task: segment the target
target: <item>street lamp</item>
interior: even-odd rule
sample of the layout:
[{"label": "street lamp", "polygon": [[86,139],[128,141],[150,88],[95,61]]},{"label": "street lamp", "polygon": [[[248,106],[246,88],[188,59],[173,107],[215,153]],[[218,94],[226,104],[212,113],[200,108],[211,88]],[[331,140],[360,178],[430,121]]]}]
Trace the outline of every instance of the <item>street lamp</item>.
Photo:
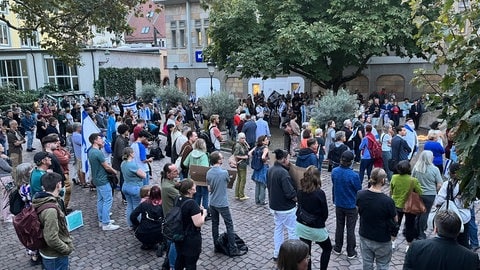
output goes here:
[{"label": "street lamp", "polygon": [[208,72],[210,76],[210,88],[212,94],[213,92],[213,77],[215,70],[215,64],[212,60],[208,60],[210,61],[207,64]]},{"label": "street lamp", "polygon": [[177,73],[178,69],[179,69],[177,65],[175,65],[174,64],[173,69],[175,73],[174,82],[174,86],[177,87],[177,79],[178,81]]}]

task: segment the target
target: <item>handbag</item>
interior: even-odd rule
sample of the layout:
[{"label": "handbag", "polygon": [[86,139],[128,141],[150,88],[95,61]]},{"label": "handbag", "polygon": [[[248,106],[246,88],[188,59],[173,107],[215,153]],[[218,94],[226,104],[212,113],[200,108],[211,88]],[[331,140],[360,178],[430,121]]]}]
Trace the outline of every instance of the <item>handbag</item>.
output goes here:
[{"label": "handbag", "polygon": [[417,215],[422,214],[426,212],[426,208],[421,198],[420,199],[420,195],[413,190],[414,181],[415,180],[411,179],[410,188],[409,194],[404,206],[403,212],[412,214]]},{"label": "handbag", "polygon": [[228,160],[228,163],[231,168],[237,168],[238,163],[236,158],[235,155],[231,155]]},{"label": "handbag", "polygon": [[116,174],[108,173],[107,177],[110,184],[113,190],[116,186],[120,185],[119,184],[119,180]]}]

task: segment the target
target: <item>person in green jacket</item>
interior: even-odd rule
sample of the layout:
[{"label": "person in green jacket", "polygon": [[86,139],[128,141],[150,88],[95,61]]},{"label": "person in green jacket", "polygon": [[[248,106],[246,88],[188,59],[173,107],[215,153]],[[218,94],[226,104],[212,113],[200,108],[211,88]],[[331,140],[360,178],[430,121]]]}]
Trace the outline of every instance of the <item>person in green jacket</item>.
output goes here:
[{"label": "person in green jacket", "polygon": [[[415,229],[415,223],[416,215],[404,212],[403,209],[406,201],[408,197],[411,185],[413,184],[413,191],[422,196],[422,190],[419,181],[415,178],[410,176],[411,174],[411,166],[408,160],[398,162],[397,169],[398,174],[394,174],[391,181],[390,186],[390,193],[393,200],[394,200],[397,212],[398,222],[399,227],[405,214],[405,237],[408,245],[407,250],[411,243],[417,235],[417,231]],[[395,248],[395,239],[398,233],[398,231],[392,235],[393,237],[392,244],[392,248]]]},{"label": "person in green jacket", "polygon": [[[191,165],[195,165],[209,167],[210,164],[205,140],[198,138],[193,146],[193,150],[192,151],[183,162],[183,165],[188,168]],[[205,183],[203,186],[196,182],[196,192],[194,196],[194,200],[196,201],[198,205],[202,205],[204,209],[208,209],[209,205],[208,188],[205,179]],[[207,214],[207,220],[211,219],[210,213]],[[189,178],[191,178],[191,170],[189,169]]]}]

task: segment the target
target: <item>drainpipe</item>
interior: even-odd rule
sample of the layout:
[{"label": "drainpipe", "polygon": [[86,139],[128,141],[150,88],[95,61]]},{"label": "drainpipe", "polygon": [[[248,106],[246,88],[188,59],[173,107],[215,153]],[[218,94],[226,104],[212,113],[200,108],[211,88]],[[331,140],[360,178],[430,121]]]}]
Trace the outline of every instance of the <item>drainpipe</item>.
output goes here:
[{"label": "drainpipe", "polygon": [[39,86],[38,88],[38,82],[37,73],[36,66],[35,57],[32,51],[32,49],[30,49],[30,53],[32,57],[33,61],[34,72],[35,82],[35,86],[38,91]]}]

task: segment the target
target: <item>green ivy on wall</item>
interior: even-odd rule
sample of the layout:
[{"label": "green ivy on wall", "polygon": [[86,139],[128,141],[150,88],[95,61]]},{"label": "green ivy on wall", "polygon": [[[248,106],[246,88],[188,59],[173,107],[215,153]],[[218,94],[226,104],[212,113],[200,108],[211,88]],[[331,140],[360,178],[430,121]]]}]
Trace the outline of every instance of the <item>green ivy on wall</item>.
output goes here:
[{"label": "green ivy on wall", "polygon": [[102,96],[113,96],[117,93],[125,97],[129,97],[135,94],[135,86],[136,80],[141,80],[143,84],[160,84],[160,68],[99,68],[99,79],[95,81],[94,86],[95,90],[95,94]]}]

